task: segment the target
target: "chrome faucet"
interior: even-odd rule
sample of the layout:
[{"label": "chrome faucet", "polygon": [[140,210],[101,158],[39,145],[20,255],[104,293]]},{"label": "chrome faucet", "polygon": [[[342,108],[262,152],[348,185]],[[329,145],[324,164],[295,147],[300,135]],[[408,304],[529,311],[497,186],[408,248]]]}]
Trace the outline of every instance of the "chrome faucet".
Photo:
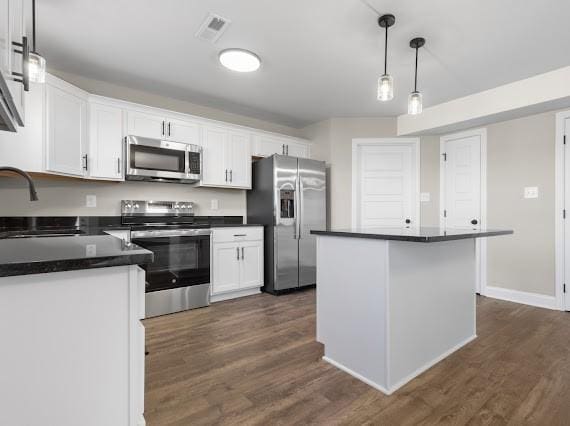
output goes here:
[{"label": "chrome faucet", "polygon": [[28,182],[30,198],[30,201],[36,201],[39,199],[38,198],[35,186],[33,181],[30,175],[24,171],[20,169],[12,167],[0,167],[0,172],[4,171],[11,172],[18,174],[25,178]]}]

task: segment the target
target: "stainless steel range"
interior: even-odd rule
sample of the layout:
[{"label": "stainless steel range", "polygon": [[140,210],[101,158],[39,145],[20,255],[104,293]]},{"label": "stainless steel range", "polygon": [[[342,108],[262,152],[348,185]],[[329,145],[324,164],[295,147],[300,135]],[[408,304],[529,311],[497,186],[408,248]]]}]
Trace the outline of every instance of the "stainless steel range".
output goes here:
[{"label": "stainless steel range", "polygon": [[210,293],[210,230],[208,225],[194,225],[193,202],[157,201],[123,200],[121,204],[122,223],[131,226],[131,241],[136,244],[153,252],[155,261],[143,267],[146,271],[146,317],[152,317],[209,305]]}]

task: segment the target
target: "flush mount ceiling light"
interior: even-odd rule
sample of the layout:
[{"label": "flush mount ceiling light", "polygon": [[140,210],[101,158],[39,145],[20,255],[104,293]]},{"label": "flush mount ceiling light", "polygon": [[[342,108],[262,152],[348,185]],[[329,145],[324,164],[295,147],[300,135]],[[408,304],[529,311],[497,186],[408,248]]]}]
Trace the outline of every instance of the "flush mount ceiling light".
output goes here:
[{"label": "flush mount ceiling light", "polygon": [[410,47],[415,49],[415,71],[414,88],[413,92],[409,95],[408,102],[408,114],[415,115],[422,113],[422,95],[417,89],[418,58],[418,49],[425,45],[425,39],[420,37],[410,40]]},{"label": "flush mount ceiling light", "polygon": [[219,57],[220,63],[225,67],[233,71],[240,72],[253,72],[260,68],[261,62],[260,58],[254,53],[245,49],[232,48],[226,49],[220,52]]},{"label": "flush mount ceiling light", "polygon": [[378,23],[380,27],[385,28],[385,44],[384,67],[384,74],[379,78],[378,83],[377,96],[378,100],[383,101],[387,101],[392,100],[394,96],[394,92],[393,87],[394,85],[392,76],[387,73],[387,54],[388,32],[388,28],[395,24],[395,16],[391,14],[385,14],[378,19]]}]

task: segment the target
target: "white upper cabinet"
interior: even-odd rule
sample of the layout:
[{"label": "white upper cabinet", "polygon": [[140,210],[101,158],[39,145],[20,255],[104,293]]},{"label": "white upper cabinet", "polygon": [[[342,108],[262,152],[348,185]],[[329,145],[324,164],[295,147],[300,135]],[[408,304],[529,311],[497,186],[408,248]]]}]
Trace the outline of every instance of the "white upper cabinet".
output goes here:
[{"label": "white upper cabinet", "polygon": [[229,186],[243,188],[251,188],[251,146],[249,134],[234,131],[230,131],[227,140],[225,152],[226,163],[225,166],[229,171]]},{"label": "white upper cabinet", "polygon": [[127,111],[127,134],[130,135],[159,139],[164,137],[166,130],[166,122],[165,117],[142,112],[130,110],[131,111]]},{"label": "white upper cabinet", "polygon": [[264,134],[254,134],[254,140],[253,155],[257,157],[268,157],[274,154],[288,155],[298,157],[309,158],[309,143],[304,143],[292,138],[282,137]]},{"label": "white upper cabinet", "polygon": [[202,146],[203,150],[203,174],[201,184],[203,186],[225,186],[228,181],[228,172],[225,163],[227,133],[224,128],[218,127],[205,126],[203,130]]},{"label": "white upper cabinet", "polygon": [[89,173],[89,160],[87,152],[87,102],[85,98],[63,88],[47,83],[46,88],[46,167],[47,171],[76,176],[83,176]]},{"label": "white upper cabinet", "polygon": [[122,109],[115,107],[97,103],[91,103],[89,107],[90,112],[89,117],[89,152],[90,164],[89,177],[99,179],[123,181],[123,113]]},{"label": "white upper cabinet", "polygon": [[233,129],[220,126],[204,126],[202,143],[203,149],[203,177],[201,182],[201,186],[217,186],[239,188],[251,188],[251,154],[250,137],[249,133],[237,131]]},{"label": "white upper cabinet", "polygon": [[173,141],[191,144],[200,145],[200,128],[199,124],[195,122],[176,119],[166,119],[166,139]]},{"label": "white upper cabinet", "polygon": [[0,0],[0,70],[6,79],[11,73],[10,65],[11,61],[11,35],[10,26],[11,22],[10,15],[10,0]]}]

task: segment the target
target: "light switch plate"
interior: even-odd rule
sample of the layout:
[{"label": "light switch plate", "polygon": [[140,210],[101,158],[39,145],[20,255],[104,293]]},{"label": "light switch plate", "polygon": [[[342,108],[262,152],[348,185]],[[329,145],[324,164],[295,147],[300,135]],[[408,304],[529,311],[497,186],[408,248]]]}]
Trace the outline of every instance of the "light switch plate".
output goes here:
[{"label": "light switch plate", "polygon": [[219,210],[219,200],[217,199],[212,199],[211,202],[211,210]]},{"label": "light switch plate", "polygon": [[524,198],[527,199],[531,199],[538,198],[539,194],[539,192],[538,187],[525,187],[524,190]]},{"label": "light switch plate", "polygon": [[97,206],[97,200],[96,195],[86,195],[86,207],[93,208]]},{"label": "light switch plate", "polygon": [[423,202],[430,202],[431,196],[432,195],[428,192],[422,192],[420,195],[420,201]]}]

